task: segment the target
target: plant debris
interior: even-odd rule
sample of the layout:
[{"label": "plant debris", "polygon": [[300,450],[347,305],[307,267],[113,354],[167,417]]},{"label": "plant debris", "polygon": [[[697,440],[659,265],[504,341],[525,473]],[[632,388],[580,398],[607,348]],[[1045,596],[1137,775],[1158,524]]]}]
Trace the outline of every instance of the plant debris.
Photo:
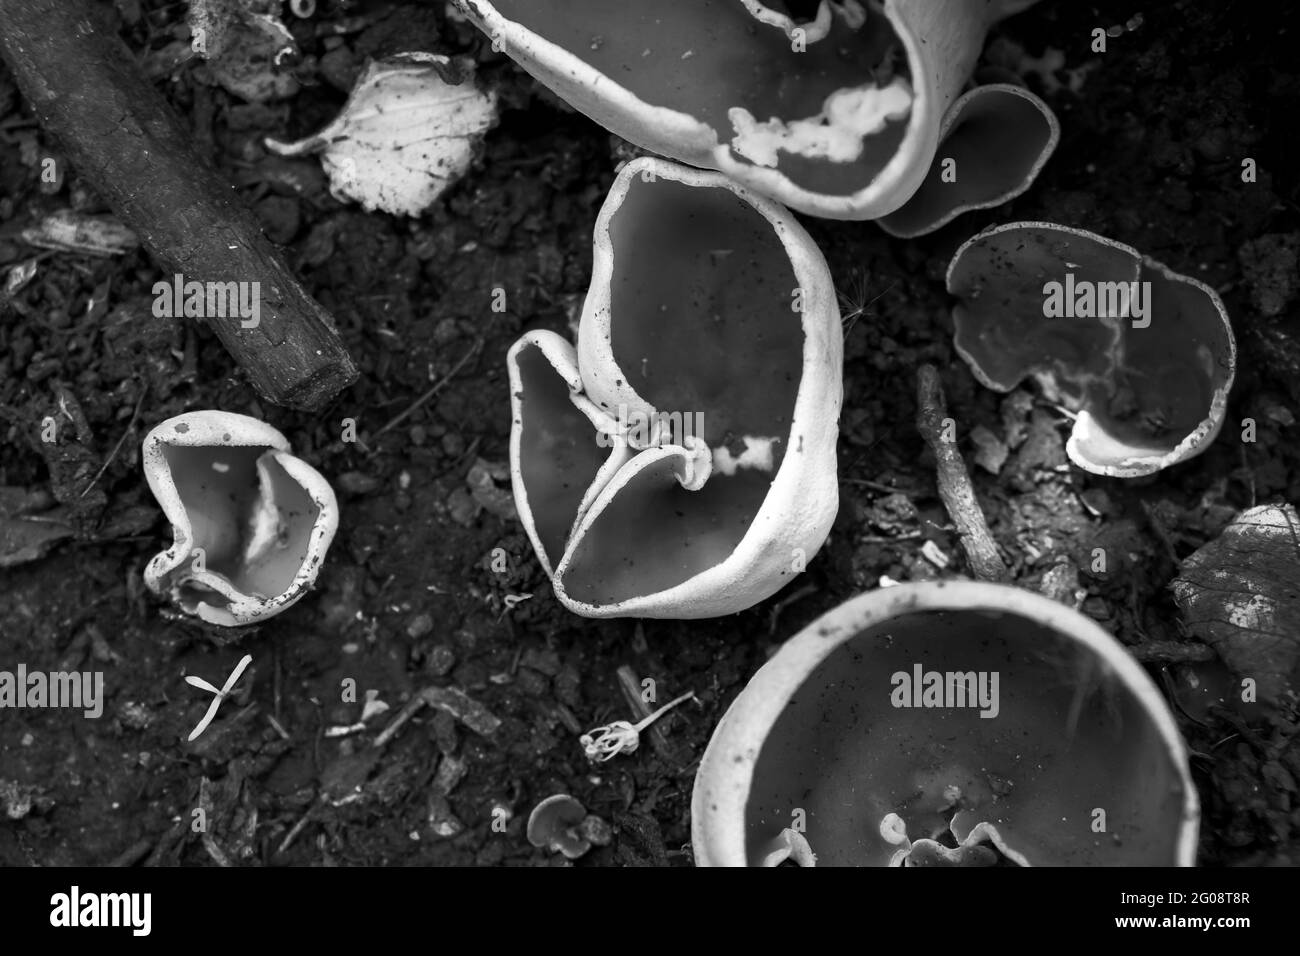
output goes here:
[{"label": "plant debris", "polygon": [[365,209],[414,216],[423,212],[468,170],[480,138],[497,122],[496,95],[478,90],[471,67],[434,54],[409,53],[370,64],[357,82],[340,116],[318,134],[293,143],[267,138],[267,146],[281,157],[319,153],[335,196],[357,202]]},{"label": "plant debris", "polygon": [[1237,678],[1253,682],[1258,688],[1258,700],[1271,704],[1295,703],[1300,689],[1300,516],[1293,505],[1262,505],[1240,513],[1218,538],[1201,548],[1184,562],[1180,574],[1171,587],[1189,632],[1215,649]]}]

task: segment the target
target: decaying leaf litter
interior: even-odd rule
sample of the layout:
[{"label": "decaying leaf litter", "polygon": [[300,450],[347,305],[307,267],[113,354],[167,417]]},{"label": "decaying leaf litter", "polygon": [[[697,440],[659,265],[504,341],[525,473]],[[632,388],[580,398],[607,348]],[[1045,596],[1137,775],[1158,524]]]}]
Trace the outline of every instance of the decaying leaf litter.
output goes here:
[{"label": "decaying leaf litter", "polygon": [[[974,382],[952,354],[941,271],[959,241],[1006,215],[972,214],[928,240],[897,244],[854,225],[808,222],[847,295],[852,275],[865,274],[864,311],[846,338],[846,401],[839,447],[842,507],[828,546],[800,583],[739,617],[699,623],[578,621],[557,606],[518,526],[484,508],[472,470],[505,461],[504,352],[525,327],[565,328],[590,273],[590,229],[613,174],[611,137],[570,113],[429,4],[354,16],[323,3],[312,21],[285,20],[305,58],[293,98],[252,104],[228,93],[197,63],[179,63],[168,96],[278,238],[310,292],[337,318],[362,380],[327,416],[294,415],[255,400],[207,328],[154,321],[147,305],[156,270],[137,252],[101,260],[40,253],[19,234],[62,206],[106,214],[71,178],[55,195],[41,191],[38,167],[22,162],[23,142],[57,155],[0,79],[0,267],[38,260],[36,276],[10,299],[0,360],[0,410],[7,433],[0,485],[21,491],[25,518],[70,509],[77,538],[4,573],[3,630],[25,661],[108,671],[107,717],[73,727],[34,711],[0,724],[8,824],[0,832],[5,862],[562,862],[526,841],[528,812],[549,794],[568,793],[613,826],[613,842],[581,857],[584,864],[684,863],[691,766],[725,705],[778,641],[844,598],[879,582],[938,576],[937,556],[961,561],[914,424],[915,367],[932,360],[942,372],[950,413],[1005,460],[974,472],[975,489],[1017,584],[1066,594],[1152,665],[1178,699],[1203,646],[1183,632],[1169,587],[1186,559],[1250,506],[1300,499],[1295,453],[1294,290],[1275,261],[1295,248],[1284,134],[1268,124],[1274,106],[1298,91],[1239,53],[1241,44],[1277,43],[1278,22],[1263,30],[1184,3],[1155,9],[1076,84],[1093,18],[1128,23],[1132,4],[1110,3],[1093,14],[1057,5],[1010,22],[993,43],[1064,63],[1040,91],[1065,116],[1062,144],[1034,190],[1012,203],[1015,218],[1070,222],[1181,263],[1222,294],[1236,320],[1244,358],[1228,421],[1256,420],[1256,441],[1243,444],[1231,429],[1198,461],[1135,486],[1071,473],[1063,451],[1068,418],[1027,391],[993,396]],[[345,483],[345,522],[316,594],[236,647],[215,647],[190,625],[166,618],[141,590],[140,571],[163,533],[140,476],[136,450],[147,428],[190,407],[218,407],[268,419]],[[332,198],[313,161],[268,156],[263,140],[308,135],[332,122],[365,61],[412,50],[480,57],[480,82],[500,96],[502,115],[470,172],[415,221],[365,213]],[[1295,721],[1282,712],[1261,721],[1188,704],[1183,725],[1205,810],[1201,862],[1293,862],[1297,833]],[[616,674],[621,664],[657,681],[661,701],[694,688],[698,700],[658,724],[671,750],[646,745],[593,771],[576,740],[598,724],[636,719]],[[245,651],[255,656],[245,692],[192,748],[180,745],[207,705],[180,686],[186,673],[220,685]],[[149,63],[188,43],[177,10],[124,4],[124,33]],[[501,722],[486,736],[446,708],[422,706],[373,754],[373,739],[428,688],[459,692]],[[1265,173],[1254,191],[1227,188],[1239,151],[1255,152]],[[53,450],[32,439],[45,416],[81,423]],[[206,800],[214,806],[207,840],[188,829],[189,810]],[[355,413],[364,448],[341,441],[333,420]],[[455,377],[396,426],[378,433],[455,369]],[[1090,572],[1095,546],[1112,557],[1105,577]],[[362,719],[369,689],[392,708]],[[491,313],[492,289],[506,289],[507,312]],[[356,701],[339,701],[343,680],[356,680]],[[492,570],[495,548],[506,551],[506,571]],[[361,723],[366,733],[325,735]]]}]

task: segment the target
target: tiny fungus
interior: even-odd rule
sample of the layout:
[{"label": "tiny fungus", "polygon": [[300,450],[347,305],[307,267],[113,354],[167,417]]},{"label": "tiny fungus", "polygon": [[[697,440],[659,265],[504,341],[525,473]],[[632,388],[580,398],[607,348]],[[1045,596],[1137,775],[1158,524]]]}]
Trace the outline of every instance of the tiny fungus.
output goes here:
[{"label": "tiny fungus", "polygon": [[835,294],[825,261],[810,237],[786,210],[720,175],[645,157],[632,162],[617,177],[596,224],[593,274],[574,347],[552,331],[529,331],[508,353],[512,405],[511,470],[517,511],[562,604],[584,616],[707,617],[743,610],[773,594],[799,572],[823,544],[837,510],[836,445],[841,397],[842,336]]},{"label": "tiny fungus", "polygon": [[608,824],[599,817],[589,814],[580,802],[566,794],[557,794],[545,799],[536,806],[529,817],[526,829],[527,838],[532,845],[560,853],[570,860],[576,859],[586,854],[592,846],[608,844],[612,836]]},{"label": "tiny fungus", "polygon": [[254,418],[216,410],[194,411],[166,420],[150,431],[143,442],[143,465],[147,483],[173,528],[174,544],[151,559],[143,575],[150,591],[169,595],[182,610],[212,624],[231,627],[263,621],[297,602],[313,584],[338,525],[338,509],[334,493],[320,473],[289,452],[289,442],[279,431]]},{"label": "tiny fungus", "polygon": [[959,300],[954,308],[955,347],[984,386],[1008,393],[1027,377],[1036,380],[1046,395],[1077,414],[1066,449],[1071,460],[1089,472],[1118,477],[1144,476],[1199,454],[1214,440],[1222,424],[1235,369],[1236,345],[1224,306],[1216,293],[1203,283],[1182,275],[1120,243],[1080,230],[1045,222],[1023,222],[991,227],[969,240],[956,252],[947,271],[947,290]]},{"label": "tiny fungus", "polygon": [[[607,129],[644,148],[698,167],[720,170],[743,185],[807,214],[840,219],[875,219],[897,211],[923,185],[946,130],[969,163],[957,171],[962,208],[991,204],[1023,190],[1045,158],[1038,119],[1028,120],[1038,147],[1016,141],[1026,104],[1049,117],[1051,113],[1029,93],[976,98],[961,118],[945,119],[972,71],[990,25],[1030,5],[1033,0],[884,0],[821,0],[812,19],[801,20],[780,0],[728,0],[710,3],[685,0],[616,4],[598,0],[455,0],[457,6],[504,52],[563,99]],[[924,232],[924,219],[944,220],[938,197],[931,195],[897,227]]]},{"label": "tiny fungus", "polygon": [[604,762],[621,753],[633,753],[639,748],[640,733],[667,712],[695,695],[693,691],[679,696],[647,716],[635,724],[621,720],[594,728],[579,738],[587,758],[595,762]]},{"label": "tiny fungus", "polygon": [[763,866],[794,823],[822,866],[1193,865],[1200,810],[1175,722],[1153,682],[1122,646],[1086,617],[1043,596],[996,583],[948,581],[900,585],[864,594],[836,608],[793,637],[763,666],[727,710],[703,755],[692,798],[692,843],[697,864],[709,866]]}]

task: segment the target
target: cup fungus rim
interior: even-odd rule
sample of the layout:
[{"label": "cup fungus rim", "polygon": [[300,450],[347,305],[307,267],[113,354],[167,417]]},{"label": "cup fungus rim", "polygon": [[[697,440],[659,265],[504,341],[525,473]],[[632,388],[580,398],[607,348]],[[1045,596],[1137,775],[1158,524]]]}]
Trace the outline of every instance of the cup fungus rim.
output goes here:
[{"label": "cup fungus rim", "polygon": [[1187,749],[1170,709],[1152,680],[1121,644],[1091,619],[1047,597],[1013,586],[987,582],[950,580],[908,583],[865,592],[826,612],[793,636],[760,668],[728,707],[705,749],[694,784],[691,808],[692,845],[697,866],[748,866],[746,819],[753,773],[767,737],[798,688],[840,645],[867,629],[908,614],[926,611],[990,611],[1024,617],[1088,648],[1114,670],[1116,676],[1135,697],[1166,747],[1184,794],[1175,848],[1176,866],[1194,866],[1200,819],[1199,795],[1189,773]]},{"label": "cup fungus rim", "polygon": [[[523,381],[518,359],[521,353],[530,348],[536,348],[569,389],[570,399],[578,410],[591,422],[595,431],[614,430],[612,419],[595,406],[584,394],[574,346],[560,334],[546,329],[535,329],[524,333],[507,351],[507,368],[509,381],[512,424],[509,447],[512,490],[516,502],[522,502],[525,506],[517,509],[521,523],[548,578],[555,578],[555,569],[538,533],[521,468],[515,465],[522,461]],[[615,441],[609,454],[582,497],[568,534],[567,541],[601,490],[632,456],[630,450]]]},{"label": "cup fungus rim", "polygon": [[[916,16],[917,5],[907,0],[883,0],[882,12],[906,54],[912,99],[906,128],[895,152],[865,187],[848,194],[821,193],[798,185],[778,168],[767,168],[734,158],[729,143],[720,140],[719,131],[693,116],[671,108],[652,105],[575,54],[501,13],[490,0],[453,0],[486,35],[501,39],[509,55],[557,92],[560,97],[595,122],[644,147],[696,166],[708,166],[798,212],[822,218],[857,221],[882,218],[902,207],[924,181],[939,144],[942,119],[932,117],[949,61],[943,58],[933,65],[925,54],[926,48],[935,45],[915,35],[903,7]],[[981,38],[991,23],[1027,8],[1038,0],[989,0],[982,12],[971,12]],[[626,118],[627,123],[607,122],[610,116]],[[941,18],[944,11],[936,11],[931,17]]]},{"label": "cup fungus rim", "polygon": [[[488,36],[500,37],[505,49],[522,51],[546,76],[566,76],[584,89],[591,91],[589,97],[599,103],[608,103],[626,115],[636,116],[642,126],[667,130],[694,147],[708,149],[718,141],[714,130],[694,117],[669,108],[651,105],[591,66],[581,58],[503,14],[489,0],[452,0]],[[599,125],[606,126],[601,120],[591,117]],[[573,105],[586,115],[586,110]]]},{"label": "cup fungus rim", "polygon": [[[1060,123],[1054,112],[1047,103],[1031,91],[1015,83],[999,82],[974,86],[955,100],[945,113],[940,125],[936,149],[935,160],[939,159],[943,144],[953,129],[963,109],[977,98],[993,93],[1017,95],[1035,107],[1046,123],[1048,130],[1048,139],[1021,181],[1010,189],[993,198],[956,204],[950,208],[940,217],[916,229],[896,229],[890,225],[891,213],[876,219],[877,225],[888,234],[896,238],[913,239],[936,231],[967,212],[996,207],[1017,198],[1031,188],[1059,145],[1061,130]],[[915,193],[899,209],[904,208]]]}]

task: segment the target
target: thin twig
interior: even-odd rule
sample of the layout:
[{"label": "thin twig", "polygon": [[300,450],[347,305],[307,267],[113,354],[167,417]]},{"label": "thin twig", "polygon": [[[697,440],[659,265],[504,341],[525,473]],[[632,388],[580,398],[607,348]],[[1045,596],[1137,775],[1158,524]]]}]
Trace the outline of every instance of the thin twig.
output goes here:
[{"label": "thin twig", "polygon": [[317,808],[317,804],[312,804],[304,813],[291,829],[279,846],[276,852],[279,855],[285,853],[290,847],[303,830],[312,819],[313,815]]},{"label": "thin twig", "polygon": [[1150,663],[1186,663],[1210,661],[1218,655],[1210,646],[1198,643],[1153,640],[1128,647],[1129,652],[1139,661]]},{"label": "thin twig", "polygon": [[148,391],[148,382],[142,382],[140,394],[138,398],[130,421],[118,441],[97,472],[78,497],[83,498],[96,484],[119,453],[127,438],[133,431],[138,421],[141,412],[144,399]]},{"label": "thin twig", "polygon": [[780,614],[787,607],[812,594],[816,593],[817,589],[816,585],[809,583],[798,589],[775,604],[770,611],[769,635],[775,635]]},{"label": "thin twig", "polygon": [[1272,752],[1272,748],[1243,720],[1231,710],[1218,703],[1214,703],[1208,708],[1212,715],[1228,724],[1234,729],[1239,736],[1257,750],[1266,759],[1276,759],[1276,754]]},{"label": "thin twig", "polygon": [[276,728],[280,726],[278,722],[281,718],[282,692],[282,673],[280,647],[278,643],[273,645],[273,700],[274,704],[273,715]]},{"label": "thin twig", "polygon": [[228,868],[232,865],[228,857],[210,834],[204,833],[202,836],[201,843],[209,855],[218,866],[224,868]]},{"label": "thin twig", "polygon": [[[653,710],[641,696],[642,688],[632,668],[626,664],[617,669],[617,676],[621,691],[630,708],[634,711],[638,722],[652,715]],[[646,732],[650,740],[651,745],[659,756],[674,761],[676,757],[674,749],[664,733],[662,724],[657,722],[648,726]]]},{"label": "thin twig", "polygon": [[445,376],[419,397],[405,410],[392,419],[371,436],[373,441],[399,424],[439,393],[457,373],[479,353],[485,344],[485,340],[481,337]]},{"label": "thin twig", "polygon": [[403,725],[428,703],[423,694],[415,694],[411,698],[376,737],[373,742],[373,747],[380,748],[386,745]]},{"label": "thin twig", "polygon": [[886,493],[901,493],[909,497],[914,497],[922,493],[918,490],[905,487],[892,486],[881,482],[869,479],[853,478],[844,478],[842,483],[857,485]]},{"label": "thin twig", "polygon": [[111,868],[123,868],[133,866],[148,855],[156,842],[150,838],[142,838],[107,864]]},{"label": "thin twig", "polygon": [[917,374],[917,427],[936,457],[938,492],[959,534],[972,573],[981,580],[995,582],[1007,581],[1009,575],[990,533],[986,519],[975,495],[968,471],[955,442],[944,439],[945,423],[948,418],[945,398],[939,374],[933,366],[923,364]]}]

